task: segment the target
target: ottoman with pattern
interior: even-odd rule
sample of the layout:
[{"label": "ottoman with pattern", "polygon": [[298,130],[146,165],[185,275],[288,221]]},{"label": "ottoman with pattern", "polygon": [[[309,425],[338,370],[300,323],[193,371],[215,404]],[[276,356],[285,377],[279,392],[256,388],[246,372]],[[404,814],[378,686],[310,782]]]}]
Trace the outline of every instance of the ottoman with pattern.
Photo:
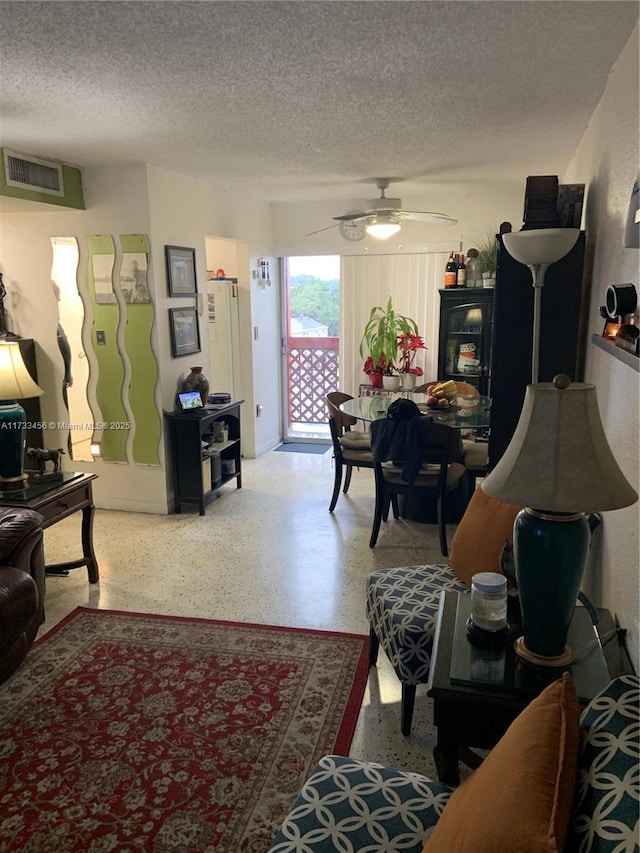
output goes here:
[{"label": "ottoman with pattern", "polygon": [[571,676],[566,673],[529,704],[480,766],[457,790],[417,774],[340,756],[325,756],[314,768],[267,853],[467,853],[638,853],[639,823],[640,678],[620,675],[593,699],[581,715]]}]

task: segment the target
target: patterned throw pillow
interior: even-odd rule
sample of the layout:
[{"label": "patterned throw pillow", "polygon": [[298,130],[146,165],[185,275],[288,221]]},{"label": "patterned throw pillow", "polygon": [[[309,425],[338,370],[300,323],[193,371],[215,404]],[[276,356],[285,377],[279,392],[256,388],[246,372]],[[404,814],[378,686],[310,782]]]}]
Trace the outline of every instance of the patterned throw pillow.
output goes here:
[{"label": "patterned throw pillow", "polygon": [[590,704],[581,717],[583,742],[578,764],[577,788],[573,822],[570,831],[568,849],[587,853],[633,853],[638,850],[640,802],[639,776],[640,742],[640,679],[636,676],[623,676],[613,680]]}]

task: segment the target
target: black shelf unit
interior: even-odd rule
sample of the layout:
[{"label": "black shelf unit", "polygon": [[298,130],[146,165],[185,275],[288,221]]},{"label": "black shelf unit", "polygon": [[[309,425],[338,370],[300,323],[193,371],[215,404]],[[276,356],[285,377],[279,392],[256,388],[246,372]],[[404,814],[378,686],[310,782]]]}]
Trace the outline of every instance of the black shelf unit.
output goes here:
[{"label": "black shelf unit", "polygon": [[[491,396],[491,369],[493,334],[493,309],[494,293],[493,288],[446,288],[440,290],[439,342],[438,351],[438,381],[453,380],[467,382],[477,388],[482,396]],[[469,365],[466,370],[460,368],[460,347],[465,344],[475,345],[475,358],[480,364]]]},{"label": "black shelf unit", "polygon": [[[493,469],[502,457],[513,435],[521,412],[527,386],[531,381],[531,369],[534,289],[530,270],[511,256],[504,246],[501,235],[497,235],[498,255],[494,307],[494,328],[491,373],[491,427],[489,439],[489,469]],[[548,268],[541,296],[539,368],[539,382],[550,382],[556,374],[567,373],[572,381],[584,381],[589,301],[588,281],[584,271],[585,233],[581,232],[574,247],[565,257]]]},{"label": "black shelf unit", "polygon": [[[183,504],[196,504],[200,515],[204,515],[206,505],[221,487],[235,480],[238,489],[242,487],[241,455],[240,406],[245,401],[237,400],[223,406],[208,407],[206,413],[186,412],[164,413],[168,423],[172,465],[175,513],[181,513]],[[228,429],[228,439],[221,442],[213,442],[213,424],[218,421],[224,421]]]}]

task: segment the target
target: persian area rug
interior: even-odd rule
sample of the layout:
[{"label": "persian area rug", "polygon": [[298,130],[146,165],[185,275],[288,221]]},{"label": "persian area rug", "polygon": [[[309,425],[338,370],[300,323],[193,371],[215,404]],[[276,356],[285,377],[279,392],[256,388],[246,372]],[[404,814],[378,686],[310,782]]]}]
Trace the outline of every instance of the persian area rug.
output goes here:
[{"label": "persian area rug", "polygon": [[368,675],[368,636],[79,608],[34,645],[22,667],[0,687],[0,850],[42,853],[76,851],[139,851],[159,853],[264,852],[314,764],[324,753],[348,754]]}]

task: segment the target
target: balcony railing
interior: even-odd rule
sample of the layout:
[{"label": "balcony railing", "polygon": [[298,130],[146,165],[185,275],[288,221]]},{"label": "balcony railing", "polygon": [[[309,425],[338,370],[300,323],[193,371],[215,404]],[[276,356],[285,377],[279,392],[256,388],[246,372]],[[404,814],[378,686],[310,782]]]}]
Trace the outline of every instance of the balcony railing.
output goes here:
[{"label": "balcony railing", "polygon": [[338,357],[339,337],[315,337],[311,338],[289,337],[286,344],[287,372],[288,425],[290,429],[294,424],[327,425],[327,413],[325,399],[327,393],[338,389],[339,373],[339,364]]}]

